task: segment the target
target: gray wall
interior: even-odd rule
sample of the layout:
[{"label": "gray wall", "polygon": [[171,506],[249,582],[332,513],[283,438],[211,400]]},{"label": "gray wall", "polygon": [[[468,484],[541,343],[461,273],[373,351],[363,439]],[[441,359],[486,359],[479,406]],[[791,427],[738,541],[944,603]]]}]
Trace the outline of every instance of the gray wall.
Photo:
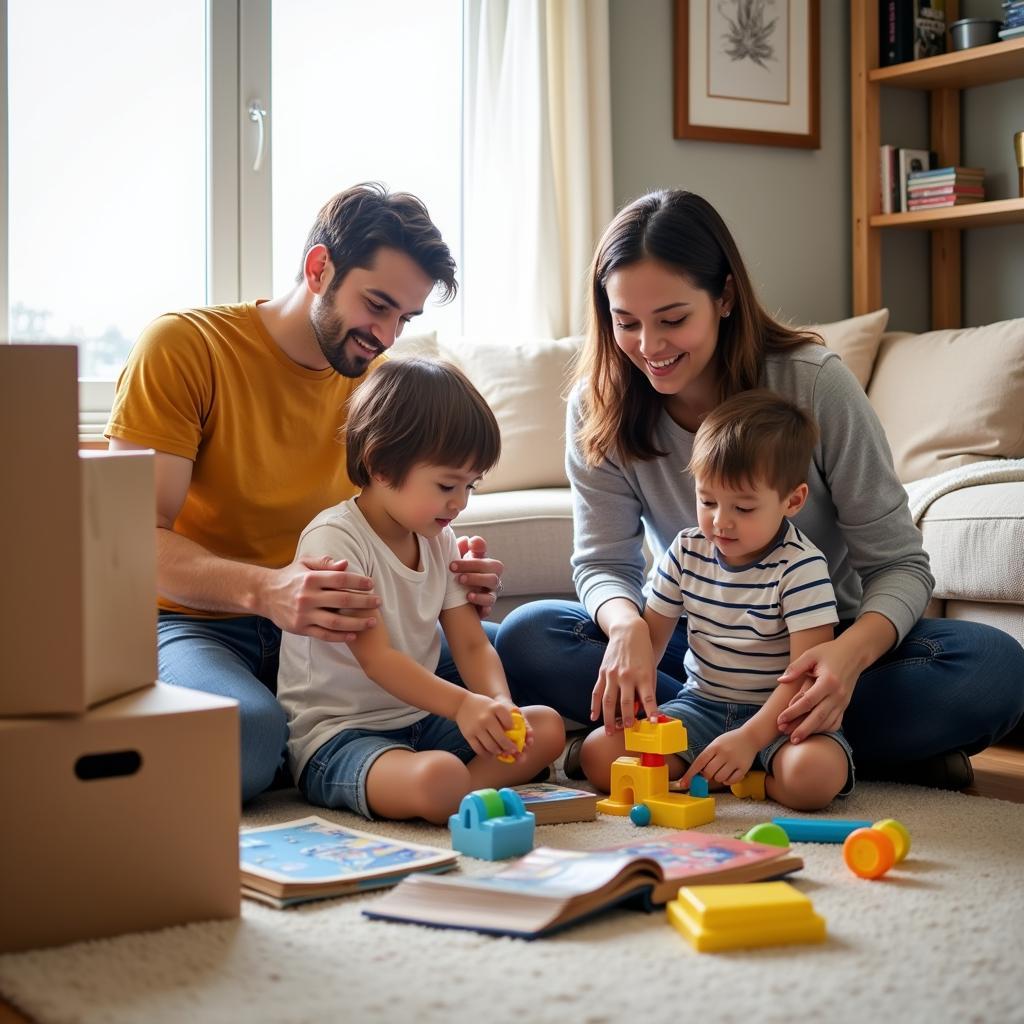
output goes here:
[{"label": "gray wall", "polygon": [[[682,185],[707,197],[719,210],[733,231],[765,307],[784,318],[803,323],[840,319],[851,314],[849,4],[843,0],[821,1],[821,149],[810,150],[679,140],[672,138],[672,0],[610,0],[614,193],[617,207],[651,188]],[[965,324],[975,324],[1024,315],[1024,226],[967,231],[963,234]],[[964,164],[986,167],[989,198],[1016,196],[1016,171],[1012,149],[1012,132],[1024,128],[1024,79],[965,92],[962,114]],[[927,330],[929,303],[927,232],[889,231],[883,234],[883,298],[892,311],[890,327],[909,330]],[[882,141],[909,147],[927,147],[927,97],[915,92],[892,89],[883,91]],[[998,16],[999,0],[964,0],[962,16]]]}]

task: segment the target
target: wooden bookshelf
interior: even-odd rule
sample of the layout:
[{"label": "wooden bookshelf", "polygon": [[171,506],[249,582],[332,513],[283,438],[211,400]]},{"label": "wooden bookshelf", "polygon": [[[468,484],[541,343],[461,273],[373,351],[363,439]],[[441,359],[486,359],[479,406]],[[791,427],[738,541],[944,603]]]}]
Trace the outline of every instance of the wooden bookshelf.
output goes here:
[{"label": "wooden bookshelf", "polygon": [[[861,314],[882,307],[881,231],[893,229],[925,229],[931,233],[931,327],[935,329],[962,326],[961,230],[1024,223],[1024,198],[999,199],[956,207],[883,215],[880,211],[880,114],[883,86],[928,91],[930,115],[930,147],[937,155],[939,167],[961,165],[960,128],[960,90],[1024,77],[1024,39],[1015,39],[882,68],[878,66],[879,47],[878,0],[851,0],[851,80],[853,291],[854,314]],[[946,0],[947,25],[958,18],[958,0]]]},{"label": "wooden bookshelf", "polygon": [[921,229],[986,227],[1024,222],[1024,198],[995,200],[959,206],[938,208],[933,210],[871,215],[869,223],[872,228],[912,228]]},{"label": "wooden bookshelf", "polygon": [[1008,81],[1024,76],[1024,37],[881,68],[876,67],[868,73],[869,81],[880,85],[921,90],[948,89],[961,89]]}]

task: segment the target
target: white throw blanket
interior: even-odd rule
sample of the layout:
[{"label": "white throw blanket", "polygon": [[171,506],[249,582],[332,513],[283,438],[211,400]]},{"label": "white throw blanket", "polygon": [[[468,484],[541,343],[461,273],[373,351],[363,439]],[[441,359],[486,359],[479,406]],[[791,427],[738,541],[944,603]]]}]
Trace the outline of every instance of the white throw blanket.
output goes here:
[{"label": "white throw blanket", "polygon": [[914,523],[918,524],[930,504],[947,493],[967,487],[995,483],[1024,481],[1024,459],[996,459],[965,465],[904,485],[908,495],[910,512]]}]

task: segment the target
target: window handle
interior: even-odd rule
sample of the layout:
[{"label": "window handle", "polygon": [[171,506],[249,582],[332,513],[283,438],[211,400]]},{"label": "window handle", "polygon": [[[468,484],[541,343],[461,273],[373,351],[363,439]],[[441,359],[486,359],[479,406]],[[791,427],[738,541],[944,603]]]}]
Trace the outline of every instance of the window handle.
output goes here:
[{"label": "window handle", "polygon": [[257,99],[250,102],[248,109],[249,120],[257,125],[258,132],[257,139],[256,153],[252,168],[253,172],[259,173],[263,161],[265,137],[265,121],[267,114],[260,101]]}]

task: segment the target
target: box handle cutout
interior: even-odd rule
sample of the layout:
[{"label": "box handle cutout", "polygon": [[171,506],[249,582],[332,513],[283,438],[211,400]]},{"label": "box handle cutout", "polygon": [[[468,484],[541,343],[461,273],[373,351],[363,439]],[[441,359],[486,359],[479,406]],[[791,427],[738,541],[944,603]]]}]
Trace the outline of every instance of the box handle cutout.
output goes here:
[{"label": "box handle cutout", "polygon": [[132,775],[138,771],[141,764],[141,757],[137,751],[125,750],[99,754],[84,755],[75,762],[75,773],[78,778],[84,781]]}]

